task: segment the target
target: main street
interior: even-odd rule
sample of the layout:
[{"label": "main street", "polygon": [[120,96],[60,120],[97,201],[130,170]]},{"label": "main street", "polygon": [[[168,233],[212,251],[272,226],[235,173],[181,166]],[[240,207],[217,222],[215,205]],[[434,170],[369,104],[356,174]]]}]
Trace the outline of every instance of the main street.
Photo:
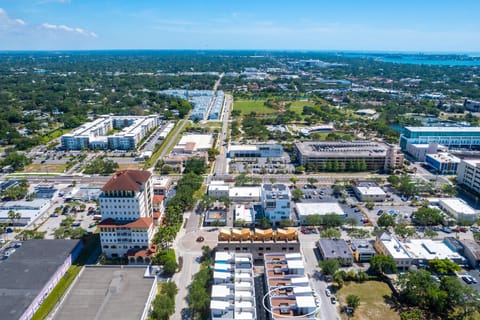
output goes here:
[{"label": "main street", "polygon": [[231,109],[233,105],[233,97],[230,95],[225,95],[225,99],[224,104],[222,115],[222,128],[218,136],[217,141],[217,147],[220,153],[216,158],[215,162],[214,173],[216,175],[222,175],[227,174],[227,158],[226,158],[228,146],[228,128],[230,113]]},{"label": "main street", "polygon": [[[192,280],[192,276],[200,270],[200,262],[198,258],[202,256],[202,247],[206,245],[213,249],[217,243],[217,233],[203,230],[199,230],[201,219],[201,215],[192,211],[184,214],[184,225],[177,235],[176,239],[172,245],[179,259],[181,255],[183,262],[180,272],[176,273],[173,277],[173,281],[178,285],[178,292],[175,298],[175,314],[170,318],[175,319],[191,319],[186,315],[188,307],[186,299],[188,294],[188,287]],[[205,240],[201,242],[196,241],[199,236],[202,236]]]}]

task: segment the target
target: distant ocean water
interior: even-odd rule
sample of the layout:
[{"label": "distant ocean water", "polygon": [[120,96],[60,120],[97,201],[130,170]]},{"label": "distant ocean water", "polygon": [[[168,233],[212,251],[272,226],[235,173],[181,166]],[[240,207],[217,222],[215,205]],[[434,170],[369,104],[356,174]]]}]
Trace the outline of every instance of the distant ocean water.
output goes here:
[{"label": "distant ocean water", "polygon": [[382,57],[376,59],[383,62],[397,63],[404,64],[425,65],[448,66],[480,66],[480,60],[476,60],[444,59],[420,59],[415,57],[405,56],[400,58]]}]

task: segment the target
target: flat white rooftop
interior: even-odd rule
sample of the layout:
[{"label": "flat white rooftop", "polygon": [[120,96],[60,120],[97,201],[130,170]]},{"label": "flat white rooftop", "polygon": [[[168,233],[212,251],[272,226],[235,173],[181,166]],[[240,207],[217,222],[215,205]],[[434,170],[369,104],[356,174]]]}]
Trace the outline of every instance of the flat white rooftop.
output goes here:
[{"label": "flat white rooftop", "polygon": [[423,259],[427,260],[438,259],[462,259],[462,257],[457,253],[451,250],[446,244],[441,241],[437,240],[425,239],[411,239],[404,244],[405,248],[407,249],[411,256],[417,259]]},{"label": "flat white rooftop", "polygon": [[381,241],[390,254],[394,259],[406,259],[411,258],[401,242],[394,236],[392,235],[383,234],[381,240]]},{"label": "flat white rooftop", "polygon": [[189,134],[182,136],[182,137],[178,143],[177,146],[184,146],[188,143],[195,143],[195,150],[202,149],[208,149],[212,147],[213,145],[213,136],[210,134]]},{"label": "flat white rooftop", "polygon": [[463,132],[480,132],[480,127],[406,127],[404,128],[412,132],[456,132],[454,133]]},{"label": "flat white rooftop", "polygon": [[445,163],[460,163],[461,161],[461,159],[451,154],[444,152],[440,153],[434,154],[427,154],[426,157],[428,157],[438,161],[438,162]]},{"label": "flat white rooftop", "polygon": [[229,189],[229,196],[232,197],[258,197],[259,199],[261,192],[261,188],[259,187],[234,187]]},{"label": "flat white rooftop", "polygon": [[340,215],[344,215],[345,214],[343,210],[337,202],[320,202],[316,203],[296,203],[297,212],[300,216],[304,216],[316,214],[323,215],[327,214],[332,213]]},{"label": "flat white rooftop", "polygon": [[316,305],[315,300],[313,296],[296,296],[296,303],[299,308],[316,308]]},{"label": "flat white rooftop", "polygon": [[228,252],[225,252],[219,251],[215,253],[215,261],[227,261],[231,259],[232,259],[232,255]]},{"label": "flat white rooftop", "polygon": [[471,166],[480,166],[480,159],[463,159],[465,160],[461,160]]},{"label": "flat white rooftop", "polygon": [[[298,285],[307,284],[307,285],[309,284],[309,280],[308,277],[302,276],[304,277],[295,277],[290,279],[292,284]],[[303,264],[302,265],[303,267]]]},{"label": "flat white rooftop", "polygon": [[470,207],[466,202],[461,199],[457,198],[443,198],[439,199],[439,204],[443,207],[447,207],[449,210],[454,211],[458,213],[462,213],[464,215],[476,215],[477,211]]},{"label": "flat white rooftop", "polygon": [[386,195],[386,193],[379,187],[373,186],[371,187],[356,187],[361,194],[364,195]]},{"label": "flat white rooftop", "polygon": [[287,260],[287,265],[289,269],[301,269],[305,268],[302,260]]},{"label": "flat white rooftop", "polygon": [[225,298],[231,294],[232,293],[230,289],[225,285],[213,285],[212,288],[212,298]]}]

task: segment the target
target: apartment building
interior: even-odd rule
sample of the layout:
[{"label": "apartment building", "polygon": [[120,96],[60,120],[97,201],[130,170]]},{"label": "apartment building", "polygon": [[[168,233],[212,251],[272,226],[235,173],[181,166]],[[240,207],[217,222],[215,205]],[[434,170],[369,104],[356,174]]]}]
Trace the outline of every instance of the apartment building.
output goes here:
[{"label": "apartment building", "polygon": [[262,188],[261,201],[262,207],[265,215],[273,224],[278,225],[282,221],[289,221],[291,218],[291,196],[290,189],[284,184],[263,184]]},{"label": "apartment building", "polygon": [[253,259],[251,254],[247,253],[221,252],[216,252],[215,257],[213,276],[213,281],[210,306],[211,314],[211,319],[232,320],[252,320],[257,319],[253,265]]},{"label": "apartment building", "polygon": [[153,214],[153,186],[151,173],[147,171],[135,170],[124,170],[122,171],[117,171],[114,175],[102,188],[102,192],[99,198],[102,221],[99,225],[102,250],[108,257],[141,256],[148,256],[148,252],[151,248],[152,240],[156,230]]},{"label": "apartment building", "polygon": [[314,298],[312,289],[308,278],[305,274],[304,262],[300,253],[270,253],[264,255],[265,279],[268,294],[267,297],[268,306],[270,310],[270,315],[272,320],[289,319],[314,319],[320,302]]},{"label": "apartment building", "polygon": [[[136,148],[141,141],[149,132],[157,127],[160,123],[160,119],[158,115],[144,116],[115,116],[105,115],[91,122],[86,123],[69,133],[65,134],[61,137],[61,141],[62,149],[67,150],[98,149],[102,150],[106,149],[115,150],[132,150]],[[121,130],[118,132],[111,134],[109,133],[113,130]]]},{"label": "apartment building", "polygon": [[464,159],[459,163],[457,173],[457,181],[458,183],[467,187],[473,191],[480,193],[480,159]]}]

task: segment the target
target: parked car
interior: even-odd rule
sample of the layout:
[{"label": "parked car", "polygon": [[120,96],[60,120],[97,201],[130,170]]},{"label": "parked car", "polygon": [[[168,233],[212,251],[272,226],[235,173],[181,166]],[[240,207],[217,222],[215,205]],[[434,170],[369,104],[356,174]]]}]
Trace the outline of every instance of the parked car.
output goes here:
[{"label": "parked car", "polygon": [[327,288],[325,291],[326,296],[329,297],[330,297],[331,293],[329,289]]},{"label": "parked car", "polygon": [[331,296],[330,300],[332,304],[336,304],[337,301],[335,297],[333,296]]},{"label": "parked car", "polygon": [[49,216],[52,217],[58,217],[58,214],[57,213],[53,213]]},{"label": "parked car", "polygon": [[472,284],[473,282],[471,278],[473,278],[467,275],[463,275],[465,276],[462,276],[462,280],[466,283],[468,284]]}]

